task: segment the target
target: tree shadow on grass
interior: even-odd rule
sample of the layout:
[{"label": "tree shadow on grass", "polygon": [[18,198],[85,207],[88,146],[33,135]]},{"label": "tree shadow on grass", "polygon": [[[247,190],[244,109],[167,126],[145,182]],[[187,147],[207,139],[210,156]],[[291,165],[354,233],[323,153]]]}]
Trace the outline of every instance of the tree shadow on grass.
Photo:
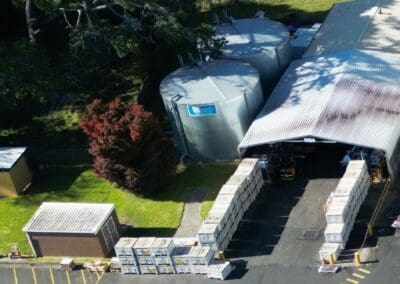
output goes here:
[{"label": "tree shadow on grass", "polygon": [[236,168],[236,166],[232,164],[221,163],[221,164],[190,163],[190,164],[185,165],[183,169],[177,171],[174,175],[170,176],[165,185],[160,187],[159,191],[151,193],[145,194],[144,197],[154,200],[161,201],[165,201],[186,202],[190,193],[194,190],[200,188],[208,192],[204,195],[200,194],[189,198],[191,202],[198,202],[214,200],[221,187],[232,174]]},{"label": "tree shadow on grass", "polygon": [[177,229],[175,228],[153,227],[134,227],[130,225],[123,225],[124,229],[125,229],[122,235],[124,237],[173,237]]}]

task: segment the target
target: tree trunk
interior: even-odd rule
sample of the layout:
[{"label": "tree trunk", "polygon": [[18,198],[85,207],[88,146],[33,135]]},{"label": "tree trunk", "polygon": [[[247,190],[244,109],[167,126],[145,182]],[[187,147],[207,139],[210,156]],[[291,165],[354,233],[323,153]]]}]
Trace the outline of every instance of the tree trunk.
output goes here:
[{"label": "tree trunk", "polygon": [[37,36],[40,31],[38,27],[38,19],[36,14],[35,16],[35,12],[33,0],[26,0],[25,10],[26,22],[28,30],[28,34],[31,42],[32,44],[36,44],[37,42]]},{"label": "tree trunk", "polygon": [[82,2],[83,10],[87,19],[87,23],[89,27],[92,27],[96,22],[96,17],[95,13],[93,9],[93,5],[92,0],[83,0]]}]

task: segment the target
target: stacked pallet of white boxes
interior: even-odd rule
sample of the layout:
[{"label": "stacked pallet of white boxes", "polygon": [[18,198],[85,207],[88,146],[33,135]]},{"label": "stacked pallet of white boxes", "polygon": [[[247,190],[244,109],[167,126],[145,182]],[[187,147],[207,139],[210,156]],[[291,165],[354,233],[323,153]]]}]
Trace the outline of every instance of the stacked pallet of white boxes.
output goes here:
[{"label": "stacked pallet of white boxes", "polygon": [[174,248],[174,243],[172,238],[156,238],[151,247],[151,254],[153,258],[154,262],[157,267],[159,274],[172,274],[176,272],[174,266],[171,256]]},{"label": "stacked pallet of white boxes", "polygon": [[243,215],[255,199],[260,190],[263,185],[263,178],[258,163],[258,159],[251,158],[247,158],[242,160],[234,174],[230,178],[222,187],[210,211],[208,216],[203,223],[198,233],[198,238],[201,245],[210,247],[215,251],[224,250],[228,245]]},{"label": "stacked pallet of white boxes", "polygon": [[189,254],[191,249],[191,247],[187,246],[178,246],[176,247],[175,247],[172,253],[172,260],[175,267],[175,271],[179,274],[192,273],[191,263]]},{"label": "stacked pallet of white boxes", "polygon": [[140,269],[137,263],[133,247],[137,240],[136,238],[120,238],[114,248],[116,255],[118,258],[121,265],[121,272],[125,274],[140,274]]},{"label": "stacked pallet of white boxes", "polygon": [[327,226],[324,233],[326,243],[324,243],[320,250],[320,258],[324,259],[332,253],[336,257],[340,253],[340,249],[344,249],[348,240],[350,234],[353,228],[354,222],[360,208],[366,197],[369,185],[369,177],[365,160],[352,160],[349,163],[343,176],[340,180],[328,205],[325,215],[327,223]]},{"label": "stacked pallet of white boxes", "polygon": [[134,251],[137,258],[137,261],[140,267],[141,274],[158,274],[158,271],[153,257],[152,256],[152,246],[156,239],[155,237],[150,237],[146,238],[138,238],[133,247],[134,247]]},{"label": "stacked pallet of white boxes", "polygon": [[207,274],[208,270],[208,266],[212,260],[214,256],[214,253],[210,247],[192,246],[189,252],[189,254],[191,265],[192,273],[197,274]]}]

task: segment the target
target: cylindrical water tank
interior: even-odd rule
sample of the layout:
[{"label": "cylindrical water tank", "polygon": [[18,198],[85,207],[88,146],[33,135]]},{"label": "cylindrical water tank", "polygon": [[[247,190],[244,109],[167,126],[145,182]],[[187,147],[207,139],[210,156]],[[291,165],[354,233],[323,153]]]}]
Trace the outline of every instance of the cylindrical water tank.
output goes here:
[{"label": "cylindrical water tank", "polygon": [[222,58],[240,60],[251,64],[260,71],[261,80],[264,92],[268,93],[271,91],[290,62],[292,54],[289,31],[286,26],[278,22],[265,18],[235,19],[230,17],[225,21],[221,22],[215,26],[215,32],[217,37],[226,39],[227,43],[222,48]]},{"label": "cylindrical water tank", "polygon": [[215,60],[182,67],[171,73],[161,82],[160,91],[166,109],[173,128],[179,149],[184,153],[196,160],[207,160],[211,161],[228,160],[238,158],[237,147],[251,123],[263,104],[263,97],[259,74],[257,70],[249,64],[230,60]]}]

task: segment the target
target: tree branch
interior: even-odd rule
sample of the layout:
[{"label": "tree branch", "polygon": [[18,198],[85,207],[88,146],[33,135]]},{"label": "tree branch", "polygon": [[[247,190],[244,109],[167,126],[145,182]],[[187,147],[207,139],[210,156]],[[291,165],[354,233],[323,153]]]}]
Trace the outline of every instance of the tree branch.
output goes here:
[{"label": "tree branch", "polygon": [[64,8],[60,8],[60,10],[62,13],[66,23],[67,23],[68,27],[71,28],[72,28],[72,26],[67,17],[65,12]]}]

